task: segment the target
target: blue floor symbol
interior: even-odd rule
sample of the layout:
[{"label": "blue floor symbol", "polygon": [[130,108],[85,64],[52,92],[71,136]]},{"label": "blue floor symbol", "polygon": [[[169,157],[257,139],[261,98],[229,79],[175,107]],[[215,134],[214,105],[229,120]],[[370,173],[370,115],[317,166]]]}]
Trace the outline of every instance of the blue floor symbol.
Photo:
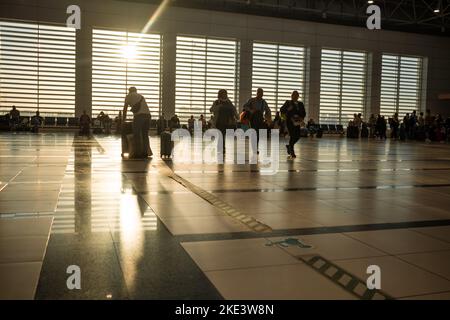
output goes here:
[{"label": "blue floor symbol", "polygon": [[279,245],[283,247],[296,246],[300,247],[301,248],[312,248],[312,246],[304,243],[300,240],[296,238],[286,238],[286,239],[279,241],[271,241],[265,245],[268,246]]}]

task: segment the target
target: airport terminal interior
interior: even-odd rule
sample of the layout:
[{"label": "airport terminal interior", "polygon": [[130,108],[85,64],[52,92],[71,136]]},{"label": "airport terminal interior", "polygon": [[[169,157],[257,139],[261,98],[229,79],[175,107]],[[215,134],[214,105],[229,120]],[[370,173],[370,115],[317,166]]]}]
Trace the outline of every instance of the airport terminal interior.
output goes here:
[{"label": "airport terminal interior", "polygon": [[[354,300],[417,299],[450,300],[450,1],[350,1],[190,0],[182,1],[122,0],[56,1],[44,0],[0,1],[0,299],[53,299],[298,300]],[[223,164],[215,134],[225,111],[216,113],[213,104],[221,111],[232,105],[236,111],[234,129],[260,129],[258,151],[229,137]],[[154,155],[134,157],[139,147],[146,148],[136,131],[142,124],[136,120],[146,105],[150,114],[143,127]],[[381,9],[381,26],[370,28],[369,17],[378,13],[365,10],[374,5]],[[134,91],[145,98],[128,103]],[[292,112],[304,108],[305,114],[297,118]],[[286,149],[298,132],[299,141]],[[262,105],[261,122],[255,120]],[[217,93],[227,89],[227,99]]]}]

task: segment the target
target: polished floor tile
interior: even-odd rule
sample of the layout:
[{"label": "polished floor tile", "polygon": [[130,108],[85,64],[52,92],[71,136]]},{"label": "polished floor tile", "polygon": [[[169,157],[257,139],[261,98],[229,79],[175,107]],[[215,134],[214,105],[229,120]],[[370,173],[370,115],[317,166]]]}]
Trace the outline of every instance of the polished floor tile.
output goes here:
[{"label": "polished floor tile", "polygon": [[357,232],[346,233],[348,236],[367,244],[389,254],[401,254],[448,250],[450,249],[450,244],[410,230],[381,230],[379,231]]},{"label": "polished floor tile", "polygon": [[250,231],[250,229],[240,222],[228,216],[223,215],[219,216],[193,217],[184,218],[186,217],[172,218],[160,218],[164,223],[170,232],[174,235],[197,234],[226,233],[241,232]]},{"label": "polished floor tile", "polygon": [[446,279],[450,280],[450,251],[444,251],[442,252],[437,252],[419,253],[404,255],[398,255],[399,258],[417,266],[446,278]]},{"label": "polished floor tile", "polygon": [[381,273],[381,289],[388,294],[395,298],[399,298],[411,296],[424,295],[439,292],[450,291],[450,282],[444,278],[392,256],[387,256],[383,257],[375,257],[351,260],[337,260],[336,264],[363,280],[367,279],[368,275],[366,271],[369,266],[376,265],[380,267]]},{"label": "polished floor tile", "polygon": [[7,264],[0,263],[0,300],[30,300],[34,299],[37,285],[39,280],[41,270],[42,262],[25,262],[23,263],[5,263]]},{"label": "polished floor tile", "polygon": [[[383,284],[389,294],[399,297],[446,299],[449,291],[448,280],[450,200],[450,149],[445,145],[350,140],[328,137],[318,140],[303,139],[297,146],[298,159],[286,162],[285,150],[280,148],[280,171],[273,176],[261,175],[259,165],[218,165],[161,161],[156,155],[152,160],[123,161],[120,156],[120,136],[77,137],[70,133],[43,133],[39,135],[25,134],[0,134],[0,232],[3,267],[18,259],[44,259],[36,299],[219,299],[223,298],[266,299],[351,299],[356,298],[301,262],[298,256],[317,254],[342,265],[344,269],[366,279],[366,264],[380,264]],[[65,285],[67,265],[78,264],[82,270],[82,291],[69,291]],[[233,216],[230,208],[238,209],[243,215],[267,225],[269,229],[260,234]],[[53,219],[45,257],[36,253],[43,248],[43,241],[37,240],[50,230],[41,219]],[[292,245],[283,246],[275,242],[296,238],[314,247],[307,249]],[[13,231],[6,221],[26,218],[35,220],[22,223],[23,231]],[[207,192],[201,198],[199,190],[178,182],[173,173]],[[159,137],[150,137],[153,151],[159,150]]]},{"label": "polished floor tile", "polygon": [[312,246],[312,248],[303,248],[296,246],[288,246],[283,249],[293,256],[319,255],[329,260],[334,260],[351,259],[369,257],[382,256],[387,254],[370,246],[348,237],[342,234],[321,234],[319,235],[305,235],[289,237],[285,237],[269,238],[268,240],[276,243],[277,242],[285,240],[287,238],[292,238],[297,239],[307,245]]},{"label": "polished floor tile", "polygon": [[267,241],[263,239],[243,239],[241,240],[213,241],[187,242],[182,243],[183,248],[188,252],[191,257],[199,266],[203,271],[207,271],[244,268],[300,263],[299,261],[281,249],[275,246],[267,246]]},{"label": "polished floor tile", "polygon": [[44,236],[48,237],[50,231],[53,218],[51,217],[37,217],[35,218],[28,218],[6,219],[0,219],[0,239],[11,237]]},{"label": "polished floor tile", "polygon": [[441,227],[426,227],[414,229],[411,230],[424,234],[437,239],[445,241],[450,243],[450,226],[443,226]]},{"label": "polished floor tile", "polygon": [[224,297],[225,299],[236,300],[282,300],[319,299],[324,300],[343,299],[350,300],[356,298],[309,267],[303,264],[289,264],[291,265],[273,266],[267,267],[205,272],[208,277]]}]

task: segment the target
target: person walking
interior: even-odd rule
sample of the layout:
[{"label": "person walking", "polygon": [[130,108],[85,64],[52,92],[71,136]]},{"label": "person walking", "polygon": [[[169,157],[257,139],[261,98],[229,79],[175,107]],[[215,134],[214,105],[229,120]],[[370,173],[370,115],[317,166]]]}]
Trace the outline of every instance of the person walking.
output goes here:
[{"label": "person walking", "polygon": [[218,97],[210,109],[210,111],[214,116],[214,123],[216,128],[221,131],[223,139],[223,153],[225,153],[225,147],[226,129],[236,129],[236,123],[239,118],[238,114],[235,107],[228,97],[227,91],[224,89],[218,90]]},{"label": "person walking", "polygon": [[299,95],[298,91],[293,91],[291,96],[291,100],[287,100],[284,104],[280,109],[281,114],[286,117],[286,125],[290,136],[289,143],[286,147],[290,159],[295,159],[296,155],[294,150],[294,146],[300,138],[301,126],[304,125],[304,120],[306,116],[305,108],[303,102],[299,101]]},{"label": "person walking", "polygon": [[249,99],[243,106],[243,110],[249,112],[249,117],[250,125],[252,129],[256,130],[257,140],[257,147],[259,143],[259,129],[263,129],[266,128],[265,123],[265,119],[271,119],[271,111],[265,99],[263,99],[264,93],[263,88],[258,88],[255,97]]}]

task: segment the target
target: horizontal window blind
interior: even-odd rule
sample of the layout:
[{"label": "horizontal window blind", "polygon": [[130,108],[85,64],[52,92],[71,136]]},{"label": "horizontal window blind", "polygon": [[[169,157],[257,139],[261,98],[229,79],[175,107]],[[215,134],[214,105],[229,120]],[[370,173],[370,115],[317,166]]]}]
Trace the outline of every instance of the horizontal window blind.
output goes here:
[{"label": "horizontal window blind", "polygon": [[414,110],[420,111],[421,90],[422,80],[422,58],[418,57],[411,57],[387,54],[383,54],[382,59],[381,95],[381,113],[386,116],[391,116],[397,112],[401,116]]},{"label": "horizontal window blind", "polygon": [[124,100],[130,86],[137,87],[138,92],[144,96],[154,119],[158,118],[160,112],[161,72],[161,36],[157,34],[143,34],[120,31],[93,29],[92,92],[92,109],[94,118],[102,111],[106,113],[111,117],[115,117],[123,108]]},{"label": "horizontal window blind", "polygon": [[32,115],[38,110],[45,116],[73,116],[75,112],[75,29],[61,26],[14,22],[0,21],[0,110],[2,114],[9,111],[14,104],[23,116]]},{"label": "horizontal window blind", "polygon": [[253,42],[253,49],[252,74],[252,90],[254,95],[259,87],[264,90],[264,97],[272,110],[277,110],[282,106],[285,101],[290,99],[293,90],[297,90],[300,95],[300,100],[304,100],[305,68],[305,50],[303,47]]},{"label": "horizontal window blind", "polygon": [[236,105],[237,99],[237,84],[238,78],[237,69],[238,41],[232,40],[198,37],[177,36],[176,53],[176,106],[175,111],[184,124],[192,114],[197,118],[203,113],[208,119],[210,114],[209,110],[212,104],[217,98],[218,89],[227,89],[230,100]]},{"label": "horizontal window blind", "polygon": [[320,123],[327,124],[347,124],[349,120],[353,119],[354,112],[363,114],[365,105],[366,91],[367,53],[361,52],[323,49],[321,55],[321,72],[320,95]]}]

